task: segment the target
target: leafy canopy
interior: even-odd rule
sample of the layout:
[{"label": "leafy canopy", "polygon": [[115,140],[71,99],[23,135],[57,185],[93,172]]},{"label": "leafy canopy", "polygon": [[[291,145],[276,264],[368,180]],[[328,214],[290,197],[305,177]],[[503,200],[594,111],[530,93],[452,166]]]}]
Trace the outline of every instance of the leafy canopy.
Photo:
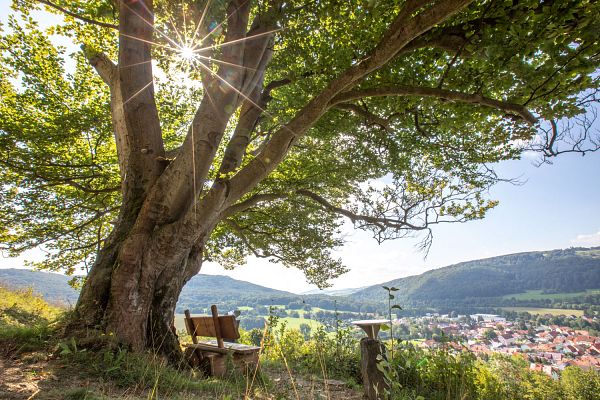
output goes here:
[{"label": "leafy canopy", "polygon": [[[331,256],[331,250],[344,242],[339,229],[345,217],[381,241],[423,232],[424,246],[430,244],[432,224],[478,219],[498,203],[483,196],[488,187],[499,180],[492,168],[496,162],[517,158],[527,149],[541,150],[546,158],[564,151],[593,151],[599,145],[589,134],[589,119],[597,105],[600,17],[600,3],[592,1],[488,1],[475,1],[451,19],[409,43],[390,63],[370,74],[317,122],[269,177],[241,201],[258,194],[272,194],[272,199],[223,219],[212,234],[204,256],[233,268],[251,254],[302,269],[311,281],[321,284],[345,271],[342,263]],[[121,184],[109,106],[110,94],[85,57],[100,52],[115,60],[118,46],[118,12],[111,1],[42,1],[14,0],[15,13],[0,29],[0,247],[12,255],[40,246],[49,253],[38,266],[69,271],[89,265],[109,233],[121,203]],[[296,0],[279,4],[273,57],[265,73],[265,88],[269,90],[265,110],[253,132],[241,167],[248,164],[274,132],[345,69],[363,61],[407,1],[365,1],[361,0],[314,2]],[[218,50],[214,61],[186,55],[190,38],[202,36],[212,43],[222,45],[228,1],[216,0],[209,3],[155,1],[155,89],[166,150],[176,149],[182,142],[203,92],[202,76],[218,69]],[[41,29],[35,10],[42,9],[55,14],[55,24]],[[55,44],[57,35],[65,37],[83,49],[72,53]],[[227,140],[222,141],[209,178],[215,180]],[[194,34],[205,9],[209,30]],[[253,2],[253,15],[265,11],[268,3],[261,1]],[[229,122],[226,137],[231,135],[239,119],[239,110]],[[579,118],[585,137],[567,124]],[[180,44],[179,51],[171,49],[173,41]]]}]

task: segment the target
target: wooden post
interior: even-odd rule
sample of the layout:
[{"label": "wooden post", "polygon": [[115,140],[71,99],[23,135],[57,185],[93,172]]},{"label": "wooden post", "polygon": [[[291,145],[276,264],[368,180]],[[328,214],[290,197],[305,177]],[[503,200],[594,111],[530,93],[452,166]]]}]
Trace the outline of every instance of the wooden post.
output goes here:
[{"label": "wooden post", "polygon": [[378,355],[382,355],[383,358],[384,350],[383,345],[379,340],[368,338],[362,338],[360,342],[361,354],[361,371],[364,389],[366,398],[370,400],[377,400],[384,399],[384,391],[389,388],[385,381],[383,373],[377,368],[378,359]]},{"label": "wooden post", "polygon": [[192,342],[195,344],[197,343],[196,334],[196,328],[193,321],[191,317],[190,311],[187,308],[184,312],[185,316],[185,322],[188,332],[192,338]]},{"label": "wooden post", "polygon": [[[200,353],[195,349],[188,349],[184,353],[185,358],[192,367],[198,367],[202,361],[202,357]],[[185,316],[185,324],[194,344],[197,344],[196,331],[196,327],[192,318],[190,312],[187,308],[184,312]]]},{"label": "wooden post", "polygon": [[213,319],[215,329],[217,344],[219,348],[224,348],[224,346],[219,319],[217,307],[216,305],[211,305],[211,311]]}]

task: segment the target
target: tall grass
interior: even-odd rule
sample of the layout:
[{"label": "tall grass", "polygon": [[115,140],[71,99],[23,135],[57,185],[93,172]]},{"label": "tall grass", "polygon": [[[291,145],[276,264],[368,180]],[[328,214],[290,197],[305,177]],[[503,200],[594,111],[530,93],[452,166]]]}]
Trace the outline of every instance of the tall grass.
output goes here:
[{"label": "tall grass", "polygon": [[65,311],[57,307],[50,305],[31,289],[22,289],[16,290],[0,284],[0,348],[6,353],[15,353],[38,350],[47,344],[52,335],[57,324],[62,318]]},{"label": "tall grass", "polygon": [[[360,382],[360,353],[357,339],[353,337],[351,328],[339,326],[332,332],[328,332],[325,326],[318,327],[307,340],[303,334],[297,329],[289,329],[285,321],[281,321],[278,317],[271,315],[268,320],[266,334],[264,340],[264,348],[262,360],[273,363],[279,363],[282,367],[298,373],[308,373],[319,377],[325,380],[329,378],[341,379],[353,383]],[[259,332],[250,332],[241,338],[247,341]]]},{"label": "tall grass", "polygon": [[[329,331],[323,326],[315,330],[308,338],[296,329],[289,329],[286,323],[272,314],[265,329],[242,332],[242,342],[261,345],[261,364],[290,378],[291,390],[284,393],[257,369],[244,376],[230,368],[231,374],[224,379],[207,378],[192,370],[178,370],[167,365],[163,359],[150,353],[132,353],[111,342],[110,338],[103,337],[105,345],[88,350],[80,347],[75,339],[62,340],[57,350],[65,365],[87,375],[92,380],[109,382],[122,390],[123,397],[136,397],[141,393],[149,399],[258,399],[287,398],[300,399],[317,398],[314,392],[304,392],[295,384],[305,373],[317,380],[322,380],[326,399],[331,397],[327,383],[330,378],[341,379],[354,384],[360,383],[360,356],[358,339],[354,337],[351,329],[338,323]],[[564,371],[560,380],[556,381],[541,373],[530,371],[525,360],[518,357],[493,356],[487,361],[478,360],[472,353],[452,351],[442,343],[439,349],[426,350],[398,340],[386,342],[387,347],[394,345],[394,352],[389,351],[380,363],[390,389],[381,398],[393,400],[600,400],[600,373],[571,367]],[[31,291],[11,291],[0,287],[0,348],[7,349],[6,344],[10,344],[12,350],[48,346],[62,311],[45,303]],[[64,393],[65,398],[82,399],[102,398],[85,388]]]}]

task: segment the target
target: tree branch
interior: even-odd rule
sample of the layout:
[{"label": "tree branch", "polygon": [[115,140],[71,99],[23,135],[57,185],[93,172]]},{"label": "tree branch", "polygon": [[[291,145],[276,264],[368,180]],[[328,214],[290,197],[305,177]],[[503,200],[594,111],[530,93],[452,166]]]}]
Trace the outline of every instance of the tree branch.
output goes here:
[{"label": "tree branch", "polygon": [[114,29],[118,29],[118,25],[112,24],[91,19],[70,11],[50,1],[46,0],[38,0],[39,2],[57,10],[64,14],[87,23],[106,28]]},{"label": "tree branch", "polygon": [[345,92],[335,97],[332,101],[333,105],[352,100],[368,97],[401,96],[410,96],[433,97],[446,100],[482,105],[504,111],[508,113],[516,115],[531,125],[538,122],[537,118],[523,106],[518,104],[491,99],[478,94],[470,94],[437,88],[417,87],[400,85],[396,86],[361,89]]},{"label": "tree branch", "polygon": [[[294,143],[312,127],[332,105],[331,100],[341,92],[355,85],[363,78],[386,64],[404,47],[413,40],[436,25],[448,19],[469,4],[473,0],[441,0],[434,5],[422,11],[408,20],[397,17],[379,42],[369,54],[360,62],[350,67],[337,78],[332,81],[316,96],[303,107],[290,122],[277,131],[258,156],[249,163],[230,180],[225,205],[232,204],[254,187],[279,164]],[[404,12],[400,11],[399,16],[403,16]]]},{"label": "tree branch", "polygon": [[258,258],[268,258],[275,257],[281,260],[283,260],[281,257],[264,252],[264,249],[262,254],[258,252],[258,250],[253,247],[250,242],[246,235],[244,234],[243,229],[239,224],[233,220],[229,219],[225,219],[224,222],[231,227],[235,235],[239,237],[249,250]]},{"label": "tree branch", "polygon": [[290,195],[282,193],[270,193],[266,194],[257,194],[244,201],[235,204],[231,206],[224,210],[221,214],[222,217],[226,218],[247,210],[263,202],[273,201],[275,200],[287,198]]},{"label": "tree branch", "polygon": [[357,115],[365,118],[367,122],[373,125],[378,125],[385,130],[389,130],[390,126],[389,121],[376,115],[361,107],[355,104],[349,103],[339,103],[334,106],[339,109],[344,110],[350,111]]},{"label": "tree branch", "polygon": [[[228,122],[235,110],[243,75],[238,66],[242,64],[244,55],[245,38],[251,6],[250,0],[231,0],[228,6],[227,19],[227,30],[225,34],[224,42],[233,44],[223,47],[221,60],[228,64],[219,64],[219,72],[208,71],[214,79],[207,80],[208,85],[204,87],[205,94],[195,114],[178,156],[166,169],[159,179],[144,206],[157,208],[153,218],[160,224],[174,222],[185,212],[195,212],[189,206],[195,202],[202,191],[216,153],[225,131]],[[216,195],[211,201],[220,197]],[[208,70],[207,66],[202,68]]]},{"label": "tree branch", "polygon": [[111,100],[113,112],[118,118],[113,117],[113,121],[119,125],[117,139],[122,140],[121,147],[124,151],[123,158],[126,170],[123,176],[123,187],[125,199],[145,194],[164,170],[164,165],[156,158],[164,156],[164,145],[154,92],[154,82],[152,66],[152,43],[154,36],[154,9],[152,0],[134,2],[119,1],[118,90],[111,91]]},{"label": "tree branch", "polygon": [[426,223],[424,226],[417,226],[403,220],[374,217],[373,216],[357,214],[351,211],[335,206],[321,196],[309,190],[302,189],[295,192],[309,198],[320,204],[330,211],[347,217],[354,223],[358,221],[362,221],[376,226],[382,230],[387,228],[398,229],[423,230],[428,228]]},{"label": "tree branch", "polygon": [[268,34],[274,30],[280,12],[275,7],[275,13],[272,7],[264,16],[260,14],[256,16],[251,28],[246,37],[258,35],[262,36],[247,43],[244,52],[243,64],[245,68],[240,94],[237,100],[243,102],[237,126],[225,150],[223,159],[220,167],[219,174],[224,175],[233,171],[241,165],[246,149],[250,142],[250,135],[254,130],[266,106],[268,97],[261,95],[266,68],[272,57],[272,45],[274,33]]},{"label": "tree branch", "polygon": [[118,72],[118,68],[105,54],[101,52],[90,54],[88,50],[85,46],[82,46],[82,49],[88,61],[102,79],[112,90],[114,87]]}]

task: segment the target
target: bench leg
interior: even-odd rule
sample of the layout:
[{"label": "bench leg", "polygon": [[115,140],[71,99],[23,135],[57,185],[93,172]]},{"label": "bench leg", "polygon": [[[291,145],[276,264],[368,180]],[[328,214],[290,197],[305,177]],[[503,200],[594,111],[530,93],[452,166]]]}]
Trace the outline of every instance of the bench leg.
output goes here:
[{"label": "bench leg", "polygon": [[250,374],[250,375],[254,373],[255,369],[258,367],[259,363],[258,353],[252,353],[248,354],[235,354],[233,359],[235,368],[246,375]]},{"label": "bench leg", "polygon": [[220,354],[206,354],[205,352],[204,357],[209,361],[210,371],[210,376],[219,377],[224,377],[226,374],[226,357]]}]

